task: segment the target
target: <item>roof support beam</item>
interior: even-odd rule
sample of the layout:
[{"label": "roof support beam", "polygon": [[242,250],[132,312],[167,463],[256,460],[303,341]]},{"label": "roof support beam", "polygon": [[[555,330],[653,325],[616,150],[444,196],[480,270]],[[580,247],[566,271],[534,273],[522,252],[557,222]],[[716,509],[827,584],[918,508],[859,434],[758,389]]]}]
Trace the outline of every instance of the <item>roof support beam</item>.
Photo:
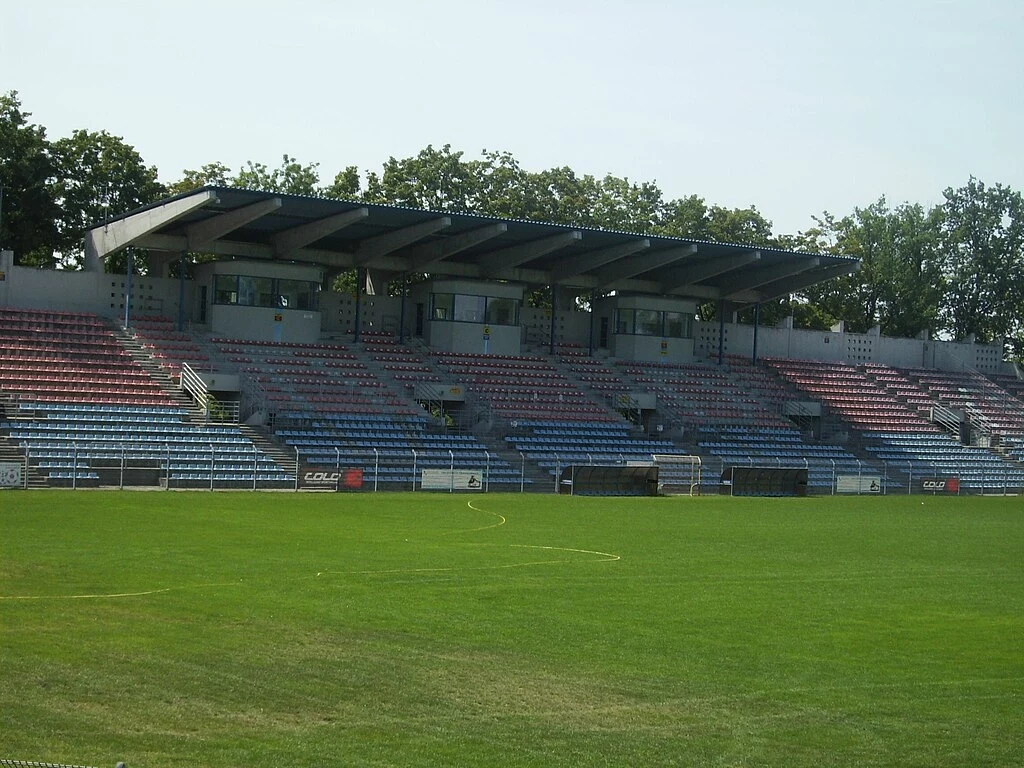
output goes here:
[{"label": "roof support beam", "polygon": [[272,245],[277,258],[287,258],[299,250],[342,229],[365,219],[369,216],[369,211],[366,207],[344,212],[306,223],[281,232],[273,236]]},{"label": "roof support beam", "polygon": [[431,266],[455,254],[507,232],[508,227],[507,223],[499,222],[454,235],[449,236],[437,241],[414,246],[406,251],[403,255],[409,260],[409,271],[417,272],[426,271]]},{"label": "roof support beam", "polygon": [[211,190],[203,190],[121,218],[115,221],[88,230],[85,234],[86,271],[103,271],[102,262],[107,256],[135,243],[141,238],[217,200],[216,194]]},{"label": "roof support beam", "polygon": [[694,264],[677,268],[672,270],[661,278],[661,293],[671,293],[684,286],[692,286],[703,281],[729,272],[760,260],[761,256],[759,251],[752,251],[729,257],[720,257]]},{"label": "roof support beam", "polygon": [[582,239],[582,231],[568,231],[551,236],[513,246],[486,254],[478,260],[482,275],[489,275],[498,269],[518,267],[532,260],[561,249]]},{"label": "roof support beam", "polygon": [[787,262],[783,265],[770,265],[746,272],[729,281],[728,285],[722,287],[723,298],[729,298],[740,295],[746,291],[769,285],[793,276],[816,269],[820,263],[820,259],[815,257]]},{"label": "roof support beam", "polygon": [[684,247],[644,254],[636,257],[622,260],[598,271],[597,276],[599,284],[598,290],[609,290],[619,281],[637,276],[684,259],[697,253],[697,246],[689,245]]},{"label": "roof support beam", "polygon": [[361,241],[354,254],[354,265],[359,266],[364,265],[373,259],[398,250],[414,243],[429,235],[451,226],[451,219],[447,217],[439,217],[406,227],[387,232]]},{"label": "roof support beam", "polygon": [[222,214],[216,215],[204,220],[187,226],[185,230],[189,251],[201,251],[212,242],[221,238],[239,228],[280,208],[282,204],[281,198],[277,197],[257,202]]},{"label": "roof support beam", "polygon": [[566,279],[600,267],[649,248],[651,243],[649,239],[644,238],[596,251],[569,256],[559,260],[557,264],[551,269],[551,281],[560,282]]},{"label": "roof support beam", "polygon": [[807,275],[806,279],[793,282],[792,278],[785,278],[762,285],[757,288],[757,292],[761,295],[760,301],[767,301],[797,292],[808,286],[837,277],[846,275],[860,270],[861,264],[858,260],[842,263],[815,270],[812,274]]}]

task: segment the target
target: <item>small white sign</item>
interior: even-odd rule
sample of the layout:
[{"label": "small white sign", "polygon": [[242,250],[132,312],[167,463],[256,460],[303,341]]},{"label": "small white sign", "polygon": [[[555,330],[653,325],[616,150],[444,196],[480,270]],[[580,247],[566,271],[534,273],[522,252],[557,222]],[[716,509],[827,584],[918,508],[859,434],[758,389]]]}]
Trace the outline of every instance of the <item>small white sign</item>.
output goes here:
[{"label": "small white sign", "polygon": [[838,475],[836,481],[836,493],[863,494],[881,493],[882,489],[882,477],[875,475]]},{"label": "small white sign", "polygon": [[0,488],[18,488],[22,486],[22,464],[14,462],[0,462]]},{"label": "small white sign", "polygon": [[483,486],[483,472],[479,470],[422,469],[421,478],[421,488],[425,490],[481,490]]}]

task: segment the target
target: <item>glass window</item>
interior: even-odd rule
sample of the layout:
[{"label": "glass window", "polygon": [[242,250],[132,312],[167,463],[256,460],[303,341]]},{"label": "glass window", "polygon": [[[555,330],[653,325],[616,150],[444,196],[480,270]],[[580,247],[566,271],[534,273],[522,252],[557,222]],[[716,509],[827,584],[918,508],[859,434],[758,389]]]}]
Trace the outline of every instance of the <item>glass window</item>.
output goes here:
[{"label": "glass window", "polygon": [[238,276],[238,304],[247,306],[268,307],[276,307],[278,302],[273,290],[273,279],[269,278],[246,276]]},{"label": "glass window", "polygon": [[492,298],[487,299],[486,315],[485,320],[487,323],[497,325],[509,325],[513,326],[518,324],[518,317],[519,301],[514,299],[500,298]]},{"label": "glass window", "polygon": [[278,307],[302,310],[315,310],[317,306],[317,292],[319,288],[318,283],[305,281],[281,279],[278,283],[277,291]]},{"label": "glass window", "polygon": [[464,322],[469,322],[480,323],[484,322],[486,307],[486,298],[482,296],[473,296],[457,294],[455,296],[453,320]]},{"label": "glass window", "polygon": [[431,313],[432,320],[450,320],[454,318],[452,312],[454,300],[453,294],[432,294],[431,299],[432,306]]},{"label": "glass window", "polygon": [[687,313],[675,312],[665,312],[665,336],[672,338],[692,338],[692,315]]},{"label": "glass window", "polygon": [[639,309],[635,311],[635,333],[639,335],[658,336],[662,335],[661,312],[654,310],[645,310]]},{"label": "glass window", "polygon": [[221,304],[232,304],[237,303],[238,297],[238,278],[234,275],[219,275],[215,275],[214,292],[214,303]]},{"label": "glass window", "polygon": [[632,334],[634,331],[634,310],[630,309],[616,309],[616,315],[615,334]]}]

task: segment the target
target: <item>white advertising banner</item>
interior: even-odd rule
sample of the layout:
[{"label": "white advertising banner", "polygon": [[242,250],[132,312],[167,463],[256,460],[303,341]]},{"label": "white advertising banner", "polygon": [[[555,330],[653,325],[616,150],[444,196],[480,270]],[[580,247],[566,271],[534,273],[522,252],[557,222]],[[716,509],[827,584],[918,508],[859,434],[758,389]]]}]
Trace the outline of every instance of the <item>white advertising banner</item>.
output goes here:
[{"label": "white advertising banner", "polygon": [[22,485],[22,464],[15,462],[0,462],[0,488],[20,488]]},{"label": "white advertising banner", "polygon": [[421,488],[425,490],[481,490],[483,485],[483,474],[482,470],[423,469],[421,476]]},{"label": "white advertising banner", "polygon": [[845,493],[852,494],[874,494],[881,493],[882,487],[882,480],[881,476],[873,475],[837,475],[836,482],[836,492],[841,494]]}]

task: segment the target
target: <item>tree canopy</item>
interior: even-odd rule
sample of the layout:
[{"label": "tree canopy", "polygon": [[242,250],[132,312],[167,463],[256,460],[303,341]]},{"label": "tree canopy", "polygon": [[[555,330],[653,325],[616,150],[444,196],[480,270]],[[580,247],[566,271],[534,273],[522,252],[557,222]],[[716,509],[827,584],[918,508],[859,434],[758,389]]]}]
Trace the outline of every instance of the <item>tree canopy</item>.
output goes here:
[{"label": "tree canopy", "polygon": [[[15,90],[0,95],[0,247],[13,250],[18,264],[80,267],[83,230],[105,219],[159,199],[210,184],[452,212],[521,219],[632,232],[853,256],[862,260],[862,270],[761,306],[760,321],[770,325],[790,315],[798,327],[825,328],[841,320],[849,331],[864,332],[878,325],[886,336],[913,336],[926,332],[959,339],[971,336],[984,343],[1002,339],[1017,357],[1024,351],[1024,198],[1016,189],[971,178],[962,186],[946,188],[941,203],[929,209],[910,201],[891,206],[884,196],[843,216],[825,211],[811,216],[813,225],[798,233],[778,233],[754,204],[736,209],[709,203],[697,193],[667,200],[656,181],[635,181],[626,177],[581,175],[568,166],[526,170],[509,151],[484,150],[475,158],[451,147],[428,145],[413,156],[387,159],[379,170],[346,166],[327,182],[321,179],[319,162],[303,162],[285,153],[276,167],[252,159],[236,171],[219,161],[208,162],[165,184],[132,145],[104,130],[77,129],[64,138],[48,139],[45,127],[32,123]],[[714,307],[706,306],[701,314],[713,317]],[[107,268],[124,269],[123,263],[112,261]],[[749,322],[754,314],[748,310],[740,317]]]}]

